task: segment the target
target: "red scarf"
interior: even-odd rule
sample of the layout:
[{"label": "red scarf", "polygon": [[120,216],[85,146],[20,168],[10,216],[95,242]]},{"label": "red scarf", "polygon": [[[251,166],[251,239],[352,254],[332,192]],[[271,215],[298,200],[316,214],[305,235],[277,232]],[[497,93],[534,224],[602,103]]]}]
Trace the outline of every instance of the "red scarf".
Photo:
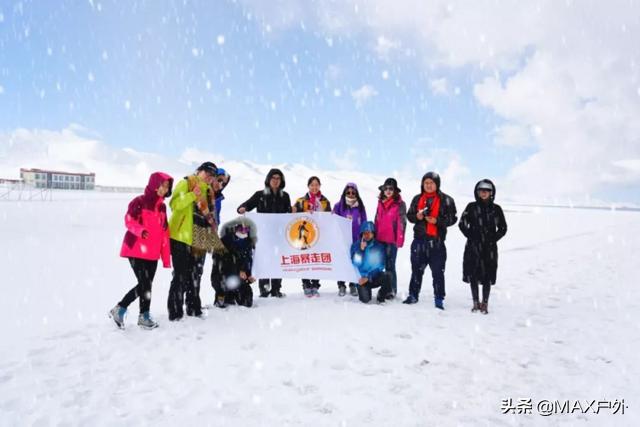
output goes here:
[{"label": "red scarf", "polygon": [[393,197],[390,197],[383,201],[382,203],[385,210],[389,210],[395,201]]},{"label": "red scarf", "polygon": [[322,211],[321,198],[322,196],[320,191],[319,191],[315,194],[309,193],[310,210],[313,211]]},{"label": "red scarf", "polygon": [[[418,203],[418,210],[420,211],[424,209],[427,205],[427,199],[433,199],[430,211],[429,216],[437,218],[439,213],[440,203],[440,198],[436,192],[432,193],[424,193],[424,191]],[[438,237],[438,230],[436,224],[432,224],[426,221],[426,230],[427,236]]]}]

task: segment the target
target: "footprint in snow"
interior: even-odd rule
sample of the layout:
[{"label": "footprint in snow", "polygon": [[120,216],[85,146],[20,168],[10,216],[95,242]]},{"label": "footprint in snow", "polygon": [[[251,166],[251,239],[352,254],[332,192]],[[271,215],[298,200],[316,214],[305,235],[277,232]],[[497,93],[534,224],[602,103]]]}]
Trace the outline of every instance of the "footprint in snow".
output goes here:
[{"label": "footprint in snow", "polygon": [[399,334],[395,334],[395,337],[402,339],[412,339],[412,335],[408,333],[397,333]]},{"label": "footprint in snow", "polygon": [[381,357],[391,358],[396,357],[396,354],[391,351],[391,350],[384,348],[386,349],[376,349],[372,347],[371,346],[371,351],[376,355],[377,355]]}]

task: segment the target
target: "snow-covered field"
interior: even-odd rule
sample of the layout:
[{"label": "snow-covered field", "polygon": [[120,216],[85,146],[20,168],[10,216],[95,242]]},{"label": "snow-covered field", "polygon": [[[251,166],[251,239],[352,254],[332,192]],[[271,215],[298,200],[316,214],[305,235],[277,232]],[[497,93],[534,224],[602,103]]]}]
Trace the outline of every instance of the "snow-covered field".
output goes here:
[{"label": "snow-covered field", "polygon": [[[255,308],[209,309],[208,318],[169,323],[165,307],[171,271],[160,269],[154,281],[152,311],[161,327],[149,332],[136,327],[137,302],[130,307],[127,330],[119,331],[105,314],[135,282],[127,260],[117,257],[123,234],[123,216],[132,194],[55,192],[52,201],[0,202],[0,314],[0,425],[303,425],[388,426],[461,425],[639,425],[640,302],[637,286],[637,258],[640,251],[640,212],[518,208],[504,205],[510,230],[500,246],[500,265],[487,316],[470,313],[470,292],[461,280],[463,237],[456,227],[449,233],[446,312],[433,308],[428,271],[419,305],[405,306],[399,299],[384,306],[359,304],[353,297],[338,298],[336,283],[323,281],[320,299],[305,300],[298,280],[285,281],[286,299],[257,299]],[[536,403],[541,400],[625,400],[625,415],[567,413],[543,417],[537,414]],[[260,187],[262,170],[250,179],[232,181],[223,214],[229,220],[236,205]],[[502,400],[532,398],[532,415],[502,414]],[[399,291],[405,296],[411,271],[407,247],[398,254]],[[334,201],[346,180],[335,177],[322,181],[328,197]],[[307,179],[289,179],[291,197],[301,196]],[[373,211],[375,181],[363,186],[370,215]],[[213,302],[213,292],[205,273],[201,295],[206,304]],[[419,186],[400,182],[407,200]],[[456,197],[459,213],[469,199]]]}]

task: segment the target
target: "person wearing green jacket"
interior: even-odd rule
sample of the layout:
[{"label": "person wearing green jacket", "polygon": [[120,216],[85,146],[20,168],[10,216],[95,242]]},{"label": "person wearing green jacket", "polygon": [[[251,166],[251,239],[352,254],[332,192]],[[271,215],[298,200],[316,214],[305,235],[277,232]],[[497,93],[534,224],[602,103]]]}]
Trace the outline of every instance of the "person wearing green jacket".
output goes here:
[{"label": "person wearing green jacket", "polygon": [[194,215],[196,211],[213,225],[214,219],[214,213],[209,210],[208,195],[211,185],[217,174],[217,166],[211,162],[206,162],[199,166],[194,174],[186,177],[177,183],[173,191],[173,195],[169,204],[171,208],[172,213],[169,223],[171,256],[174,269],[168,297],[168,312],[170,321],[180,320],[184,316],[183,304],[186,304],[186,311],[188,316],[202,316],[202,308],[199,293],[199,281],[195,280],[195,271],[200,257],[205,256],[192,249],[193,227]]}]

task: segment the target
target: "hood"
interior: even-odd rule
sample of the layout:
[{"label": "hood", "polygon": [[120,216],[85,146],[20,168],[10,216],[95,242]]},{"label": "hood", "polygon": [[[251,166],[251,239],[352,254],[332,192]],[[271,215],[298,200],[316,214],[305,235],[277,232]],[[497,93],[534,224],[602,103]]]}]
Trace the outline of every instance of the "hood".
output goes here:
[{"label": "hood", "polygon": [[150,175],[149,180],[144,192],[145,198],[154,199],[158,196],[156,195],[157,189],[161,186],[164,181],[169,181],[169,190],[165,197],[166,198],[171,196],[173,183],[173,178],[169,175],[165,173],[161,172],[155,172]]},{"label": "hood", "polygon": [[249,237],[254,248],[258,239],[257,234],[257,227],[254,221],[244,216],[240,216],[236,218],[223,224],[221,228],[219,233],[220,239],[224,239],[227,234],[235,234],[235,230],[238,225],[245,226],[249,228]]},{"label": "hood", "polygon": [[420,189],[420,194],[421,192],[422,194],[423,190],[424,181],[429,178],[433,180],[435,182],[436,186],[436,192],[441,190],[440,189],[441,181],[439,174],[435,172],[426,172],[428,173],[424,174],[421,180]]},{"label": "hood", "polygon": [[268,173],[265,179],[265,187],[270,187],[270,180],[273,175],[277,174],[281,176],[281,180],[280,184],[279,189],[282,190],[284,189],[286,184],[284,175],[280,169],[274,168],[268,172]]},{"label": "hood", "polygon": [[373,232],[375,236],[375,226],[373,222],[371,221],[367,221],[361,224],[359,233],[360,235],[361,236],[364,232],[369,231]]},{"label": "hood", "polygon": [[496,188],[494,184],[491,180],[487,179],[482,179],[484,180],[481,180],[475,185],[474,190],[474,195],[475,199],[477,202],[481,202],[481,200],[478,195],[477,191],[479,186],[484,183],[484,184],[488,184],[491,186],[492,190],[490,198],[490,202],[492,202],[495,200]]}]

